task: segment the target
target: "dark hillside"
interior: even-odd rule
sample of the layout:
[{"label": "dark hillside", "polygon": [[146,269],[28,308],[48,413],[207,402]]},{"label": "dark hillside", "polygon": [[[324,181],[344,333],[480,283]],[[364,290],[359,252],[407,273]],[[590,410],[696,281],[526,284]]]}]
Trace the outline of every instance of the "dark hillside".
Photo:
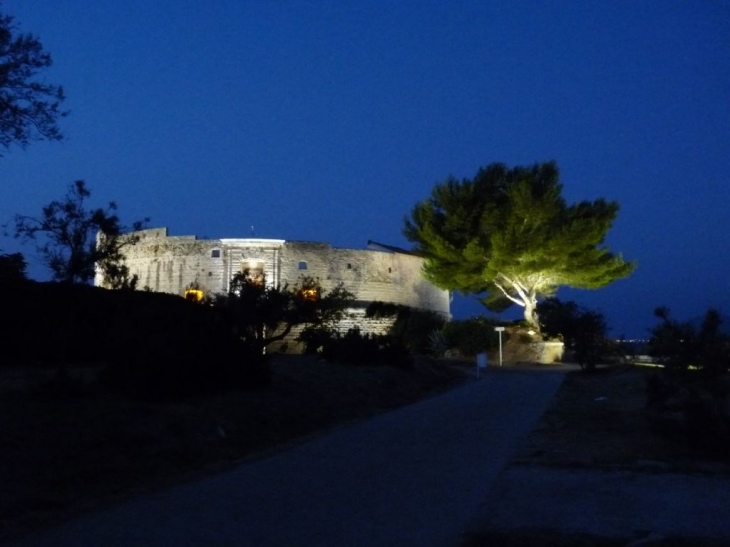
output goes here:
[{"label": "dark hillside", "polygon": [[244,377],[254,369],[260,375],[261,360],[253,357],[236,339],[211,307],[193,303],[174,295],[139,291],[114,291],[90,286],[28,281],[6,286],[4,307],[2,361],[7,365],[42,366],[53,365],[107,365],[106,378],[116,387],[142,395],[154,396],[164,391],[182,394],[190,390],[215,389],[216,385],[228,385],[252,380]]}]

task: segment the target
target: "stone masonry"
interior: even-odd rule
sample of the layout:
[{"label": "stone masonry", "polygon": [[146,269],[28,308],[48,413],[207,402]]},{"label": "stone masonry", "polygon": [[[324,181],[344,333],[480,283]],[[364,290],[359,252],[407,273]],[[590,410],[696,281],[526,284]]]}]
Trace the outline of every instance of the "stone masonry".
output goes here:
[{"label": "stone masonry", "polygon": [[[364,317],[364,310],[370,302],[379,301],[404,305],[441,314],[446,319],[450,319],[450,293],[436,287],[422,277],[423,259],[404,250],[371,242],[362,250],[334,248],[325,243],[250,238],[230,239],[199,239],[195,236],[168,236],[167,228],[154,228],[133,233],[140,238],[138,244],[124,248],[125,259],[131,273],[139,277],[139,287],[161,292],[183,295],[186,289],[196,287],[208,295],[228,292],[230,280],[237,273],[245,269],[263,275],[264,282],[269,286],[295,285],[303,275],[317,279],[324,290],[330,290],[341,283],[355,295],[356,305],[351,311],[351,319],[340,327],[344,329],[357,325],[364,332],[381,332],[389,325],[386,321],[367,321]],[[96,285],[103,286],[103,279],[97,274]]]}]

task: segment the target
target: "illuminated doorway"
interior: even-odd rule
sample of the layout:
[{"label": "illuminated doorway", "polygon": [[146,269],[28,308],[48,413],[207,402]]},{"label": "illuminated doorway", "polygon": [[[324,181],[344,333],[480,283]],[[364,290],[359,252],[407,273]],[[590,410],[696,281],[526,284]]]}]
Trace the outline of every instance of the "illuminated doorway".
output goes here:
[{"label": "illuminated doorway", "polygon": [[245,261],[241,263],[241,272],[248,281],[257,286],[264,287],[265,281],[264,262],[260,261]]}]

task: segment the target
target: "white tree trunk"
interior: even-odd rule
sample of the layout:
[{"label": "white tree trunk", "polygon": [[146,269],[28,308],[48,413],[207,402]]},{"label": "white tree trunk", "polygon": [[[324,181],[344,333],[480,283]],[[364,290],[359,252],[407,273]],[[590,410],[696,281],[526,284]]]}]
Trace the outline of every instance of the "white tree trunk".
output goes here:
[{"label": "white tree trunk", "polygon": [[510,285],[513,290],[518,294],[514,296],[505,289],[500,282],[494,281],[495,284],[504,295],[511,301],[524,308],[524,316],[525,320],[530,327],[539,333],[540,327],[537,311],[537,295],[534,289],[529,289],[517,280],[511,279],[504,274],[500,274],[501,278]]},{"label": "white tree trunk", "polygon": [[534,296],[525,300],[524,311],[524,316],[525,320],[531,328],[538,332],[540,331],[539,318],[537,312],[537,300]]}]

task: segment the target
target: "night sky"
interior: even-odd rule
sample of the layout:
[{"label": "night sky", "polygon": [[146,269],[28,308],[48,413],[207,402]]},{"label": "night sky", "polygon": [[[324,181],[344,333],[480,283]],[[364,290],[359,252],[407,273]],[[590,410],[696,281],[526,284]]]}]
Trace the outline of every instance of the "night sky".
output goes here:
[{"label": "night sky", "polygon": [[[76,179],[85,179],[93,193],[92,205],[116,199],[126,223],[149,215],[152,226],[167,226],[172,234],[206,237],[249,237],[253,226],[256,237],[324,241],[339,247],[363,248],[368,240],[409,247],[401,232],[405,214],[447,176],[472,177],[480,166],[499,161],[511,166],[556,160],[568,202],[601,197],[621,203],[621,212],[606,241],[611,249],[640,264],[632,276],[599,291],[560,290],[559,296],[605,312],[613,336],[646,337],[656,305],[668,305],[679,319],[693,319],[713,305],[730,315],[728,213],[730,142],[730,3],[722,1],[500,2],[478,1],[193,1],[3,0],[3,11],[16,17],[22,31],[37,35],[55,63],[42,77],[65,88],[69,116],[62,121],[63,143],[40,142],[3,152],[0,169],[3,179],[0,221],[7,222],[14,213],[35,214]],[[33,258],[33,250],[8,237],[0,239],[0,249],[27,253],[34,279],[49,277]],[[452,310],[458,318],[484,311],[480,304],[458,298]]]}]

